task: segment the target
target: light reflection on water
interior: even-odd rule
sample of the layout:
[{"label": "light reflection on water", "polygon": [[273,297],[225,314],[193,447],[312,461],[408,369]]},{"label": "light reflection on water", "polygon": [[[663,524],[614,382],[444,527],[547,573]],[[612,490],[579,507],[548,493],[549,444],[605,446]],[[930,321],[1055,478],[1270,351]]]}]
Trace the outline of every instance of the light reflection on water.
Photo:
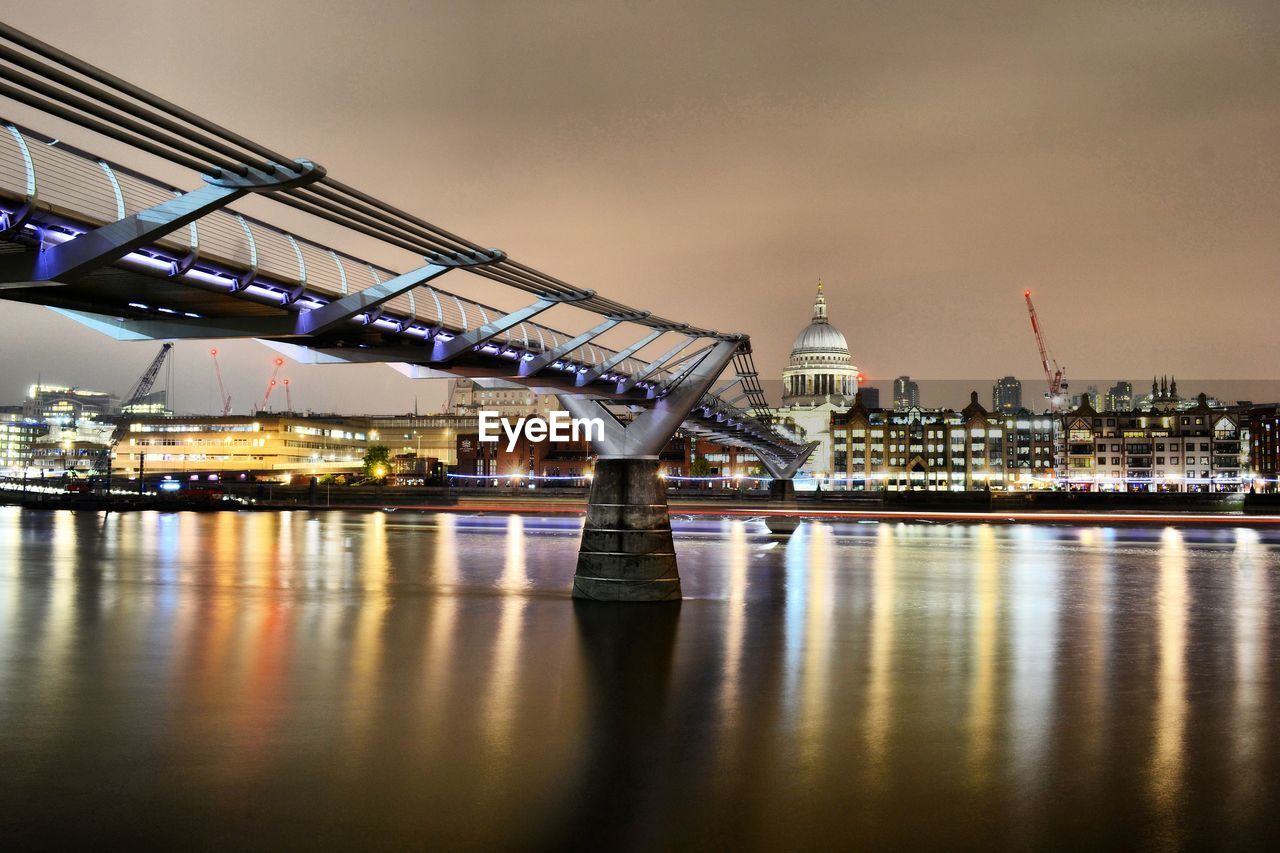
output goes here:
[{"label": "light reflection on water", "polygon": [[151,833],[197,846],[441,842],[549,850],[588,834],[596,846],[808,847],[874,845],[1243,846],[1271,834],[1280,759],[1274,631],[1280,537],[1259,530],[809,523],[784,540],[745,520],[679,522],[677,540],[687,601],[675,606],[599,606],[568,599],[580,522],[564,519],[363,513],[73,515],[0,509],[0,837],[37,832],[45,842]]}]

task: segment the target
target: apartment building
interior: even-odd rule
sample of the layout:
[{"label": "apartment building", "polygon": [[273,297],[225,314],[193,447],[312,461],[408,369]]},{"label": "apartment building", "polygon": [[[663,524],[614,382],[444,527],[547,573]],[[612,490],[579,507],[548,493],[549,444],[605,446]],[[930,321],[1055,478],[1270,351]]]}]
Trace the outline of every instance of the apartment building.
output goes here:
[{"label": "apartment building", "polygon": [[1181,492],[1236,491],[1247,488],[1249,451],[1249,411],[1243,407],[1211,406],[1203,393],[1190,408],[1099,412],[1087,403],[1061,416],[1065,463],[1063,480],[1066,489],[1087,491],[1158,491]]}]

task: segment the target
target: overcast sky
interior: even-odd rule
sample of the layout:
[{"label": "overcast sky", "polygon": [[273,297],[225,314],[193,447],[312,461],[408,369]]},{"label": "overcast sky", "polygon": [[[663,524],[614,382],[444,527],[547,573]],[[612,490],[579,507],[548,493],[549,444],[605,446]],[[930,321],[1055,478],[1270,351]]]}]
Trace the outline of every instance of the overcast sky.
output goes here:
[{"label": "overcast sky", "polygon": [[[682,2],[218,2],[6,3],[3,20],[278,149],[312,158],[341,180],[387,198],[439,224],[620,301],[752,337],[761,374],[774,377],[808,317],[816,279],[826,282],[832,321],[847,334],[856,364],[870,376],[981,379],[1039,373],[1021,291],[1031,287],[1052,348],[1075,377],[1275,377],[1280,246],[1280,3]],[[159,345],[114,343],[40,308],[3,303],[7,322],[0,369],[0,402],[14,401],[34,378],[126,391]],[[439,404],[439,383],[406,381],[386,367],[290,368],[298,403],[320,409],[400,411]],[[263,345],[219,343],[236,401],[260,397],[274,354]],[[179,406],[208,411],[217,399],[205,343],[178,346]],[[260,203],[252,212],[403,268],[413,259],[377,251]],[[117,150],[0,100],[0,113],[113,156]],[[193,177],[136,157],[131,164],[184,186]],[[480,297],[510,308],[521,302],[478,287]],[[440,283],[469,293],[478,280],[459,276]]]}]

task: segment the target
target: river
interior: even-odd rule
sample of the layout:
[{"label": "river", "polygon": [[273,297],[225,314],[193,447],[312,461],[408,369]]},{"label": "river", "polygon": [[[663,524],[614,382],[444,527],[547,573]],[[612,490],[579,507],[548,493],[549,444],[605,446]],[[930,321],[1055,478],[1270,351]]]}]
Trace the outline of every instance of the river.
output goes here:
[{"label": "river", "polygon": [[1043,525],[808,523],[786,539],[749,520],[676,520],[685,602],[675,605],[597,605],[568,598],[580,521],[573,518],[360,512],[74,514],[0,508],[0,513],[0,837],[21,846],[156,842],[200,848],[396,847],[829,849],[833,847],[1164,848],[1274,844],[1280,795],[1280,531]]}]

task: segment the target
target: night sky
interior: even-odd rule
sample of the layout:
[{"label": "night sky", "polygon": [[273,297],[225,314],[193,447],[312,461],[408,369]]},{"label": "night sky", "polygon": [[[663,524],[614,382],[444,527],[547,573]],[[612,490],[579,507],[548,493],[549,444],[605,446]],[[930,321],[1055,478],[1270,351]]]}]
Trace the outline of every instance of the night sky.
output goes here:
[{"label": "night sky", "polygon": [[[762,375],[777,377],[795,334],[807,323],[816,279],[826,282],[832,321],[847,334],[856,364],[871,377],[976,378],[984,400],[997,375],[1037,376],[1039,366],[1021,295],[1030,286],[1055,353],[1074,376],[1270,379],[1280,350],[1275,328],[1280,244],[1280,3],[1152,3],[582,3],[114,2],[3,4],[3,20],[275,148],[323,163],[332,175],[553,274],[625,302],[701,325],[751,334]],[[114,343],[40,308],[3,303],[7,328],[0,367],[0,403],[15,402],[34,379],[126,391],[159,345]],[[438,406],[444,383],[405,381],[387,367],[291,368],[297,403],[318,409],[387,412]],[[186,187],[199,179],[0,100],[0,114]],[[408,269],[415,259],[311,222],[261,199],[237,207],[377,261]],[[217,398],[206,343],[178,345],[178,407],[209,411]],[[260,344],[218,344],[240,403],[261,395],[274,353]],[[473,277],[451,274],[439,284],[508,309],[527,301]],[[560,327],[584,321],[565,313]]]}]

